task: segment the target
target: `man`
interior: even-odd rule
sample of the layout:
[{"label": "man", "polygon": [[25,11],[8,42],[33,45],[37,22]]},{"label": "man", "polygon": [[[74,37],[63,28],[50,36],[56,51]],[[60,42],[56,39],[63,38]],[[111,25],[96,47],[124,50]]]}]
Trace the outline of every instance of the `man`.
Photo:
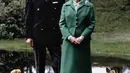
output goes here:
[{"label": "man", "polygon": [[35,63],[36,67],[36,72],[39,73],[44,73],[45,65],[46,49],[46,47],[49,51],[52,59],[52,66],[54,70],[55,73],[59,73],[61,52],[61,46],[60,46],[62,42],[62,36],[59,27],[58,23],[59,21],[61,10],[62,6],[64,2],[63,0],[26,0],[26,10],[25,8],[26,14],[25,18],[26,30],[26,43],[27,43],[33,48],[34,48]]}]

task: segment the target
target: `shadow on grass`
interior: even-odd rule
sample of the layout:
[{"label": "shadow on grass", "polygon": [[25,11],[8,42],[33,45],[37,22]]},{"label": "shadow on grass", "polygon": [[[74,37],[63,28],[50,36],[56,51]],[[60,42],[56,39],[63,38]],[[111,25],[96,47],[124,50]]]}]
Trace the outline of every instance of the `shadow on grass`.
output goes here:
[{"label": "shadow on grass", "polygon": [[119,66],[130,65],[130,60],[117,57],[107,56],[93,56],[91,57],[93,65],[102,66]]},{"label": "shadow on grass", "polygon": [[[0,69],[1,73],[8,73],[13,69],[17,68],[21,69],[22,72],[29,71],[29,73],[33,73],[32,70],[32,66],[34,66],[34,57],[32,52],[20,52],[10,51],[0,50]],[[116,57],[102,56],[92,56],[91,59],[92,57],[92,62],[93,66],[121,66],[128,65],[130,64],[130,60],[128,60]],[[46,65],[51,65],[51,62],[49,58],[48,57],[50,56],[47,56]],[[26,66],[26,70],[25,68]]]}]

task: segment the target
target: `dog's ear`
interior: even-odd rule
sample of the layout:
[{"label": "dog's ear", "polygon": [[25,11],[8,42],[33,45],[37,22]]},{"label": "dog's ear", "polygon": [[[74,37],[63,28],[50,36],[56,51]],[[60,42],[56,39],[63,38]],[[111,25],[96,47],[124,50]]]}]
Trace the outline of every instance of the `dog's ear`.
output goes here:
[{"label": "dog's ear", "polygon": [[19,69],[14,69],[9,73],[21,73],[21,70]]},{"label": "dog's ear", "polygon": [[9,73],[15,73],[15,70],[13,70]]},{"label": "dog's ear", "polygon": [[21,73],[21,70],[20,69],[16,69],[17,73]]},{"label": "dog's ear", "polygon": [[106,73],[110,73],[110,68],[106,67]]},{"label": "dog's ear", "polygon": [[111,70],[111,73],[116,73],[116,71],[115,70]]}]

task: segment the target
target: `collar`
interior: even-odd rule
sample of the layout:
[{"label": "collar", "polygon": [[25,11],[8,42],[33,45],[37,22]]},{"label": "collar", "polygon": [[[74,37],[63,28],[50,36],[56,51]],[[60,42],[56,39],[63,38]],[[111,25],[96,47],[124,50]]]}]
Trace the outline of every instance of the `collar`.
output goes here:
[{"label": "collar", "polygon": [[74,6],[80,5],[80,2],[76,3],[77,2],[73,1]]},{"label": "collar", "polygon": [[[81,5],[91,6],[90,2],[87,0],[81,0],[80,2],[80,6]],[[69,0],[69,1],[64,4],[66,5],[74,5],[73,2],[73,0]]]}]

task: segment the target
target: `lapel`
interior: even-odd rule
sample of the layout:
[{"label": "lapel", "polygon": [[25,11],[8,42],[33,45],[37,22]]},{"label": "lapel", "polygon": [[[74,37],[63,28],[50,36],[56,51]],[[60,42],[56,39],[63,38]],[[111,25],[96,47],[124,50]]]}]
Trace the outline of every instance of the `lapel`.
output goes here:
[{"label": "lapel", "polygon": [[67,2],[66,5],[69,6],[75,11],[75,8],[73,4],[73,0],[71,0]]},{"label": "lapel", "polygon": [[[77,10],[77,11],[83,7],[85,4],[86,6],[87,1],[85,0],[81,0],[80,5]],[[66,5],[70,5],[73,10],[75,10],[74,3],[73,5],[73,0],[71,0],[69,1],[68,2]]]},{"label": "lapel", "polygon": [[81,0],[80,5],[77,10],[77,11],[82,8],[85,4],[85,0]]},{"label": "lapel", "polygon": [[74,11],[75,9],[75,8],[73,4],[73,0],[70,1],[71,7]]}]

